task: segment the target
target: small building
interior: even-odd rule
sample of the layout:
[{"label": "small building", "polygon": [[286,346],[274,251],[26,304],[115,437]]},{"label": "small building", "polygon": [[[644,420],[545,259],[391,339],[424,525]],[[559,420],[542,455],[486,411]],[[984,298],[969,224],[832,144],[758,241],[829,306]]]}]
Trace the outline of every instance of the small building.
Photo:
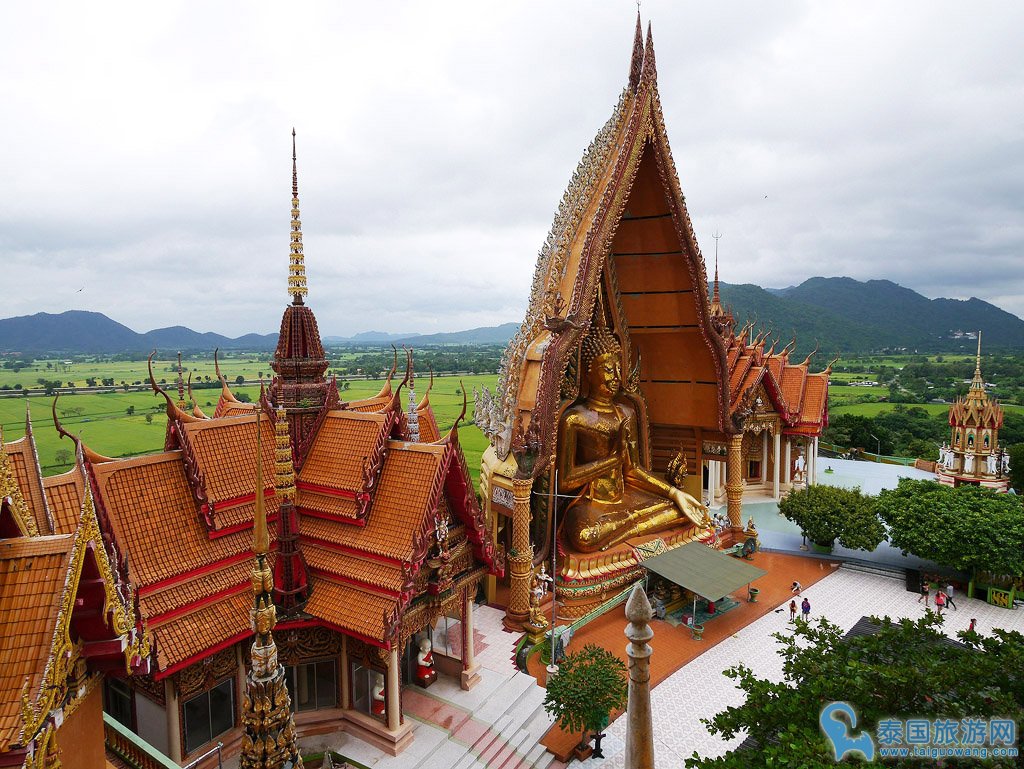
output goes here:
[{"label": "small building", "polygon": [[1003,423],[1004,413],[999,403],[988,395],[980,367],[981,345],[981,330],[976,335],[978,342],[975,372],[966,397],[959,397],[949,407],[949,421],[951,432],[950,442],[940,448],[936,472],[938,482],[951,486],[974,485],[1005,492],[1010,488],[1008,452],[999,444],[998,432]]}]

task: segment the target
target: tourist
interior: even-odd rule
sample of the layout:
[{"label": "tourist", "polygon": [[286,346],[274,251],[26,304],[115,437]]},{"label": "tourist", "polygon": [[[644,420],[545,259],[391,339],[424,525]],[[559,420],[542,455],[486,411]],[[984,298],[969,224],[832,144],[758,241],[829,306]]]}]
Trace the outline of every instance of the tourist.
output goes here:
[{"label": "tourist", "polygon": [[954,587],[951,583],[946,586],[946,603],[948,608],[957,609],[955,605],[954,598]]},{"label": "tourist", "polygon": [[808,620],[811,609],[811,605],[809,599],[806,597],[804,597],[801,606],[802,616],[805,621]]},{"label": "tourist", "polygon": [[793,581],[791,588],[791,592],[799,596],[802,590],[802,584],[798,581]]},{"label": "tourist", "polygon": [[945,606],[946,596],[944,592],[940,589],[937,593],[935,597],[935,603],[937,614],[941,617],[942,610]]},{"label": "tourist", "polygon": [[923,598],[926,608],[929,604],[929,592],[930,588],[929,584],[927,580],[923,580],[921,584],[921,593],[919,597],[917,602],[920,603]]},{"label": "tourist", "polygon": [[789,606],[790,618],[790,622],[794,622],[796,618],[797,610],[797,605],[795,599],[791,601]]},{"label": "tourist", "polygon": [[975,618],[971,618],[969,623],[968,632],[975,632],[976,623],[976,619]]}]

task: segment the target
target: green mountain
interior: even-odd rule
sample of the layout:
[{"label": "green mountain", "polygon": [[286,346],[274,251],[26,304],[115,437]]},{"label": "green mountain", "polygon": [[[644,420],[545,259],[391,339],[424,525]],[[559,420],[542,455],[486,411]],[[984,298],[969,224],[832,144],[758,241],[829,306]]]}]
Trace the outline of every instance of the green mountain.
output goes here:
[{"label": "green mountain", "polygon": [[933,352],[973,351],[974,342],[957,333],[982,330],[985,350],[1024,350],[1024,320],[976,297],[968,300],[930,299],[888,280],[857,281],[847,277],[831,278],[814,277],[799,285],[781,289],[765,289],[749,284],[738,285],[720,284],[722,303],[730,308],[739,326],[749,319],[770,330],[784,345],[795,335],[797,339],[797,355],[807,354],[818,343],[824,354],[878,351],[882,349]]}]

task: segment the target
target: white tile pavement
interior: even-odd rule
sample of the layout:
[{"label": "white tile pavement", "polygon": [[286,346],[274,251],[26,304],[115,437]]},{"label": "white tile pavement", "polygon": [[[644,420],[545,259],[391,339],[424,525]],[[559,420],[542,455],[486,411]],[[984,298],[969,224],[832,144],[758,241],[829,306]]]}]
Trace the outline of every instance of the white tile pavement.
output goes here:
[{"label": "white tile pavement", "polygon": [[[721,671],[743,662],[759,676],[776,680],[782,680],[782,661],[777,653],[778,643],[770,634],[788,628],[788,610],[765,615],[687,664],[656,687],[652,693],[657,769],[676,769],[695,752],[704,757],[715,757],[723,754],[741,742],[742,735],[727,742],[709,733],[700,721],[743,701],[743,695]],[[923,604],[917,603],[917,594],[906,591],[904,583],[896,579],[842,569],[838,570],[803,591],[812,605],[812,618],[823,615],[847,631],[864,615],[917,618],[924,613]],[[945,613],[944,632],[951,637],[966,629],[971,617],[978,619],[977,630],[984,634],[996,628],[1024,631],[1024,611],[1002,609],[961,594],[955,599],[959,609]],[[588,769],[618,769],[624,766],[625,718],[619,718],[609,726],[603,745],[606,760],[589,763]],[[779,607],[786,609],[788,600]]]}]

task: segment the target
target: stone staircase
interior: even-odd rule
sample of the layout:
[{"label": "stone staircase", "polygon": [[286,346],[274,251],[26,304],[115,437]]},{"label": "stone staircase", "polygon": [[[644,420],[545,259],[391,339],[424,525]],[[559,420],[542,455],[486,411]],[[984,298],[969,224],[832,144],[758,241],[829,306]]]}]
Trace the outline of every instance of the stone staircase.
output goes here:
[{"label": "stone staircase", "polygon": [[555,758],[538,742],[553,722],[542,707],[545,691],[527,673],[517,672],[485,700],[482,705],[450,725],[448,738],[409,767],[428,769],[444,766],[459,769],[547,769]]}]

